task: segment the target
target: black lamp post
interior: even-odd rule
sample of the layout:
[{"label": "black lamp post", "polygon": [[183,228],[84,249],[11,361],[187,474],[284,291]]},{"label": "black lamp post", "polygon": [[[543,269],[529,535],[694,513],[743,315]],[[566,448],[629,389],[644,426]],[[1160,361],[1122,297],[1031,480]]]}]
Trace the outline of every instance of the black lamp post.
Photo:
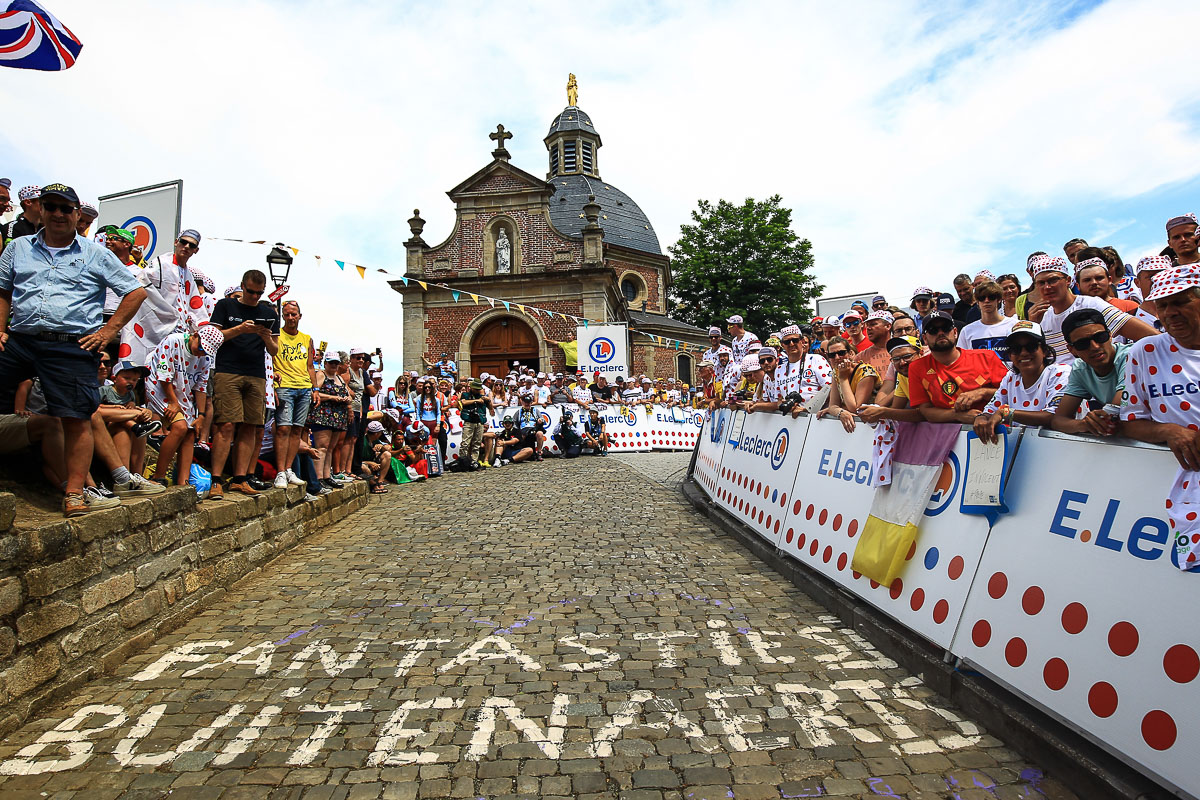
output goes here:
[{"label": "black lamp post", "polygon": [[[266,257],[270,275],[273,283],[277,290],[287,282],[293,258],[286,246],[281,243],[277,243]],[[277,311],[281,313],[282,296],[276,300]]]}]

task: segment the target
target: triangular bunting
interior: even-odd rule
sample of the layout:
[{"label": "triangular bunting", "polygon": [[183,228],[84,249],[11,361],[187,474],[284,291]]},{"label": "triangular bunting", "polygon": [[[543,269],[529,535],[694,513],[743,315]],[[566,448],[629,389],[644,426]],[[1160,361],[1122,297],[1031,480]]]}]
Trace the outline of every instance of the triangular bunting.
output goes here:
[{"label": "triangular bunting", "polygon": [[456,303],[459,301],[460,296],[460,292],[452,290],[451,292],[453,299]]},{"label": "triangular bunting", "polygon": [[299,252],[300,252],[298,248],[290,247],[288,248],[293,251],[294,256],[298,256]]},{"label": "triangular bunting", "polygon": [[476,294],[472,293],[468,293],[471,297],[475,304],[479,304],[479,296]]},{"label": "triangular bunting", "polygon": [[490,297],[485,298],[487,299],[492,308],[496,307],[495,306],[495,299]]},{"label": "triangular bunting", "polygon": [[506,310],[511,310],[509,302],[501,300],[500,302],[504,305]]},{"label": "triangular bunting", "polygon": [[256,244],[266,244],[265,240],[258,240],[254,241],[250,241],[249,243]]},{"label": "triangular bunting", "polygon": [[428,290],[428,284],[425,282],[418,280],[417,283],[421,286],[423,290]]},{"label": "triangular bunting", "polygon": [[344,270],[345,264],[345,262],[340,260],[335,260],[335,262],[339,268],[340,269]]},{"label": "triangular bunting", "polygon": [[405,287],[407,287],[409,283],[409,279],[405,276],[400,276],[400,279]]},{"label": "triangular bunting", "polygon": [[365,267],[356,265],[356,270],[359,272],[360,278],[365,279],[365,275],[366,269]]}]

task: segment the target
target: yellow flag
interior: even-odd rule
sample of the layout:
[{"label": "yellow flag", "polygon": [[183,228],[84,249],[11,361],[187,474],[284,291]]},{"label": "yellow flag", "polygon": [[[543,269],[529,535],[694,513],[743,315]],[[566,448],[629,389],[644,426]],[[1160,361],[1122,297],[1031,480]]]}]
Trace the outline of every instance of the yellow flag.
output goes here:
[{"label": "yellow flag", "polygon": [[423,290],[428,290],[428,284],[425,282],[418,280],[417,283],[421,286]]},{"label": "yellow flag", "polygon": [[291,249],[293,253],[297,257],[299,253],[299,248],[289,247],[290,251]]},{"label": "yellow flag", "polygon": [[523,313],[527,313],[526,307],[520,304],[516,304],[516,307]]},{"label": "yellow flag", "polygon": [[472,293],[468,293],[471,297],[476,305],[477,304],[479,303],[479,296],[476,294]]},{"label": "yellow flag", "polygon": [[358,272],[359,272],[360,278],[365,279],[366,268],[362,266],[355,265]]}]

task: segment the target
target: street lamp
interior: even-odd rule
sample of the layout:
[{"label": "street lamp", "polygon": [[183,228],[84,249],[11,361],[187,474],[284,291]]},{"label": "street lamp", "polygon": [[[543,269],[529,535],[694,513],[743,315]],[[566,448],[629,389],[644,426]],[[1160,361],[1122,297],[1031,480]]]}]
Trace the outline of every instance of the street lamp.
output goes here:
[{"label": "street lamp", "polygon": [[[285,245],[277,242],[266,257],[270,275],[276,291],[287,282],[293,260]],[[281,311],[282,294],[276,301],[277,311]]]}]

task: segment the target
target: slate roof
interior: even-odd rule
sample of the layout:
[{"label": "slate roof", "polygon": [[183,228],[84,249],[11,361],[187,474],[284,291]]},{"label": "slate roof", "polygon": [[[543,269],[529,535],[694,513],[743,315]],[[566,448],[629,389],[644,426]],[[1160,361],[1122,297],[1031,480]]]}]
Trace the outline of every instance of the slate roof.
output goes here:
[{"label": "slate roof", "polygon": [[681,333],[697,335],[701,338],[707,338],[707,330],[689,324],[660,314],[636,311],[632,309],[628,309],[629,320],[633,327],[646,326],[654,326],[661,329],[670,329]]},{"label": "slate roof", "polygon": [[576,130],[584,130],[593,133],[599,138],[599,133],[595,129],[589,116],[576,106],[568,106],[555,118],[550,127],[547,138],[557,132]]},{"label": "slate roof", "polygon": [[579,174],[554,177],[548,180],[556,189],[549,201],[552,224],[560,231],[571,236],[581,236],[586,220],[581,214],[589,195],[595,195],[596,201],[601,207],[601,216],[597,223],[604,229],[604,242],[658,255],[662,254],[658,239],[648,218],[630,197],[607,181]]}]

